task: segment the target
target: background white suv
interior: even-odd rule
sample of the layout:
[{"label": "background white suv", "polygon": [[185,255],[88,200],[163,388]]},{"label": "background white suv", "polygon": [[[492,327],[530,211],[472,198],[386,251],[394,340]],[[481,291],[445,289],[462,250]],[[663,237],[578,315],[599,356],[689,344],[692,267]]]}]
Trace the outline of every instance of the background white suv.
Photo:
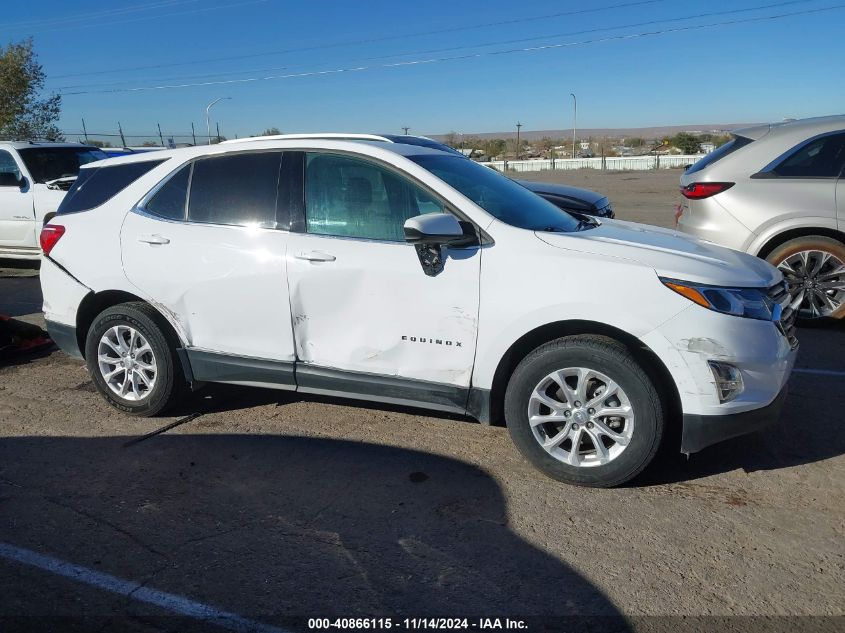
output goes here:
[{"label": "background white suv", "polygon": [[45,219],[56,211],[83,164],[106,158],[105,154],[95,147],[69,143],[29,142],[0,142],[0,258],[37,259],[42,255],[38,242],[38,236]]},{"label": "background white suv", "polygon": [[804,319],[845,316],[845,132],[845,115],[802,120],[738,130],[732,140],[687,169],[681,178],[681,192],[684,197],[679,213],[679,228],[687,233],[764,258],[782,270],[789,287],[793,306]]},{"label": "background white suv", "polygon": [[304,139],[255,141],[118,158],[84,167],[55,219],[41,233],[45,255],[41,272],[45,315],[51,335],[67,353],[85,357],[94,385],[110,404],[132,415],[154,415],[172,405],[189,385],[211,381],[335,395],[469,414],[484,422],[504,420],[519,450],[545,473],[560,480],[587,485],[613,486],[634,477],[653,459],[667,426],[682,431],[681,450],[691,452],[775,420],[797,351],[780,272],[761,260],[669,231],[612,220],[577,219],[496,172],[453,154],[406,144]]}]

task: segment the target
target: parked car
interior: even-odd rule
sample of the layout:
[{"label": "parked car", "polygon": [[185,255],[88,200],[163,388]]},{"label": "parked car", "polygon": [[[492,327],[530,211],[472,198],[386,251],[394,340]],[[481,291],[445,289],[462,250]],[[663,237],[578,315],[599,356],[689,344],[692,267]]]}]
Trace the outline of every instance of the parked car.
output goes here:
[{"label": "parked car", "polygon": [[[615,217],[612,206],[607,197],[602,194],[586,189],[551,183],[515,180],[520,184],[566,211],[573,213],[584,214],[607,218]],[[439,150],[464,158],[470,158],[463,153],[445,144],[428,137],[413,135],[326,133],[312,133],[310,134],[293,134],[246,138],[223,141],[227,144],[246,142],[259,139],[270,140],[313,139],[351,140],[399,143]]]},{"label": "parked car", "polygon": [[654,457],[667,427],[679,425],[683,453],[759,428],[777,417],[797,350],[781,273],[762,260],[669,231],[615,220],[579,220],[493,170],[443,151],[404,144],[303,139],[267,140],[180,149],[112,159],[84,167],[54,220],[42,230],[44,311],[50,335],[68,354],[84,357],[96,389],[114,407],[130,415],[149,416],[168,410],[190,386],[209,381],[341,396],[466,414],[485,422],[504,420],[519,450],[540,470],[561,481],[594,486],[618,485],[640,473]]},{"label": "parked car", "polygon": [[18,259],[38,259],[41,254],[38,242],[39,233],[45,218],[55,212],[78,173],[81,166],[107,157],[96,147],[70,143],[28,142],[0,142],[0,257]]},{"label": "parked car", "polygon": [[845,114],[759,126],[736,131],[732,139],[688,168],[681,177],[682,203],[678,210],[678,227],[685,232],[763,258],[782,270],[792,298],[791,306],[805,319],[845,317]]}]

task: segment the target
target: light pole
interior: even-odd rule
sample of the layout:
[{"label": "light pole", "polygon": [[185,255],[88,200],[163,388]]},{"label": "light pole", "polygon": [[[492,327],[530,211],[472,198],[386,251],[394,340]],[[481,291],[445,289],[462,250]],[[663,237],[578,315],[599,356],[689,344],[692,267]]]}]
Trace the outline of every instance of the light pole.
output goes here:
[{"label": "light pole", "polygon": [[573,130],[572,159],[576,158],[576,134],[577,112],[577,101],[575,93],[570,93],[573,99]]},{"label": "light pole", "polygon": [[228,100],[232,97],[222,97],[210,102],[206,108],[207,137],[207,144],[211,145],[210,124],[209,113],[212,106],[222,100]]},{"label": "light pole", "polygon": [[516,124],[517,131],[516,148],[516,160],[518,161],[520,157],[519,155],[520,147],[520,129],[522,126],[521,121]]},{"label": "light pole", "polygon": [[410,128],[406,126],[401,128],[403,129],[405,135],[408,135],[409,131]]}]

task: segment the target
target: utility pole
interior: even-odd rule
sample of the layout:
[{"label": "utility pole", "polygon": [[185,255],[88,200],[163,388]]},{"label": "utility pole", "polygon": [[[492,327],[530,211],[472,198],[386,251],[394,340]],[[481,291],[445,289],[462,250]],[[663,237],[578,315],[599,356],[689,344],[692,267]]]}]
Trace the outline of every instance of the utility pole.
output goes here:
[{"label": "utility pole", "polygon": [[219,122],[216,123],[217,143],[219,144],[221,141],[219,126]]},{"label": "utility pole", "polygon": [[122,128],[120,122],[118,122],[119,132],[121,139],[122,147],[127,147],[126,143]]},{"label": "utility pole", "polygon": [[90,142],[89,141],[87,133],[86,126],[85,122],[83,117],[82,122],[82,124],[83,132],[86,144]]},{"label": "utility pole", "polygon": [[157,123],[158,130],[160,138],[161,146],[164,147],[163,135],[162,134],[161,128],[159,123]]},{"label": "utility pole", "polygon": [[408,135],[409,131],[410,128],[406,126],[402,128],[404,132],[404,135]]},{"label": "utility pole", "polygon": [[516,160],[520,160],[520,129],[522,126],[521,121],[516,124],[517,131],[516,146]]},{"label": "utility pole", "polygon": [[207,144],[211,144],[210,124],[209,113],[210,109],[217,103],[222,100],[228,100],[232,97],[221,97],[208,104],[206,108],[206,113],[207,135]]},{"label": "utility pole", "polygon": [[577,113],[577,101],[575,93],[570,93],[573,99],[573,142],[572,159],[576,158],[576,135]]},{"label": "utility pole", "polygon": [[192,136],[193,141],[193,145],[196,146],[196,138],[194,124],[195,123],[191,122]]}]

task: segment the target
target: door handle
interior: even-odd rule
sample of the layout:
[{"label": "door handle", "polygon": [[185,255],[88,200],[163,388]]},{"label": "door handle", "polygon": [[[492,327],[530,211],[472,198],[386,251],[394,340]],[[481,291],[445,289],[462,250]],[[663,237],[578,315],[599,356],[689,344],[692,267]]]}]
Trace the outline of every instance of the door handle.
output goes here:
[{"label": "door handle", "polygon": [[294,258],[315,262],[329,262],[337,260],[335,256],[321,251],[310,251],[308,252],[299,252],[295,254]]},{"label": "door handle", "polygon": [[153,245],[162,245],[169,244],[170,240],[167,238],[157,234],[148,234],[146,235],[141,235],[138,237],[138,241],[146,243]]}]

